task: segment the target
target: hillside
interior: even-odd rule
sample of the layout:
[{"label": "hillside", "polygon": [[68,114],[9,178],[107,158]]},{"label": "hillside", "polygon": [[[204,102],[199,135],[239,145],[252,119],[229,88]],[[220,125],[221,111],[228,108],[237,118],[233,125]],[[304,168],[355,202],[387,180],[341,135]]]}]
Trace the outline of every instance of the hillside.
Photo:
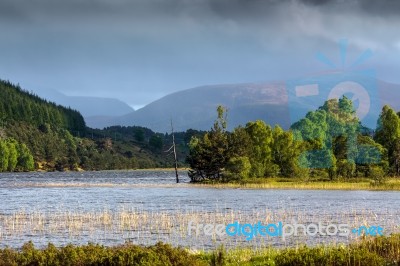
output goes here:
[{"label": "hillside", "polygon": [[121,116],[130,113],[135,110],[127,104],[117,99],[111,98],[98,97],[90,96],[69,96],[55,90],[37,88],[34,93],[43,98],[61,105],[63,106],[70,107],[80,112],[85,119],[89,117],[102,116]]},{"label": "hillside", "polygon": [[[37,169],[46,170],[102,170],[165,167],[172,167],[172,157],[163,152],[171,145],[171,137],[163,134],[157,134],[147,128],[137,127],[116,127],[103,130],[96,130],[86,127],[82,115],[77,111],[44,100],[6,81],[0,81],[0,171],[25,171]],[[178,133],[177,137],[180,152],[179,157],[180,165],[183,165],[186,155],[185,151],[186,141],[182,132],[180,138]]]}]

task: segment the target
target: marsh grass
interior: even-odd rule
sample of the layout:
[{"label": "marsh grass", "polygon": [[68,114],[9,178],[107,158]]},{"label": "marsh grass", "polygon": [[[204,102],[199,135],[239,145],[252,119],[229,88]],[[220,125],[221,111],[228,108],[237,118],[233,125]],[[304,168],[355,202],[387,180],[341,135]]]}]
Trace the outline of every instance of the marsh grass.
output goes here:
[{"label": "marsh grass", "polygon": [[[355,242],[348,245],[338,244],[340,245],[321,245],[310,247],[303,245],[301,246],[281,249],[271,248],[261,248],[257,249],[245,248],[239,248],[228,250],[224,250],[218,249],[210,253],[205,253],[203,258],[210,262],[210,265],[285,265],[289,266],[310,265],[349,265],[347,266],[356,265],[360,266],[364,265],[368,266],[373,265],[399,265],[400,261],[400,234],[394,234],[390,236],[374,237],[365,237]],[[217,257],[222,258],[223,264],[213,263]]]},{"label": "marsh grass", "polygon": [[295,236],[284,241],[275,237],[256,237],[250,241],[246,241],[244,237],[234,237],[213,235],[207,236],[201,233],[197,236],[195,230],[189,232],[188,227],[190,221],[193,225],[202,224],[228,224],[236,221],[253,224],[259,221],[265,224],[278,222],[289,223],[295,222],[304,224],[321,222],[326,224],[331,223],[347,223],[351,227],[379,225],[384,227],[385,234],[399,232],[399,218],[389,209],[380,213],[386,213],[383,216],[367,209],[351,209],[333,213],[322,210],[318,212],[311,213],[306,210],[299,210],[287,208],[273,211],[268,209],[254,209],[247,212],[217,208],[213,211],[197,209],[188,209],[170,212],[166,211],[152,211],[137,209],[127,209],[122,208],[115,210],[91,211],[87,212],[62,210],[51,212],[26,212],[22,210],[8,214],[0,214],[0,243],[14,246],[32,239],[37,244],[50,241],[59,244],[71,243],[80,244],[90,242],[109,244],[121,244],[127,241],[143,245],[150,245],[160,241],[170,243],[175,246],[183,246],[198,250],[210,250],[224,243],[227,248],[250,246],[254,248],[299,246],[304,243],[311,245],[327,243],[347,243],[357,240],[357,236],[352,235],[348,238],[324,237],[317,237],[311,238],[303,235]]},{"label": "marsh grass", "polygon": [[116,183],[105,182],[101,183],[75,182],[58,182],[36,183],[32,182],[26,183],[22,182],[12,185],[16,187],[38,187],[42,188],[46,187],[53,188],[62,188],[69,187],[73,188],[96,187],[106,187],[111,188],[115,187],[134,188],[178,188],[231,188],[252,189],[283,189],[306,190],[350,190],[393,191],[400,191],[400,178],[388,178],[383,182],[376,182],[370,179],[362,178],[357,178],[346,180],[339,180],[333,181],[317,178],[308,179],[290,178],[259,178],[255,179],[249,179],[239,182],[230,182],[226,183],[216,182],[192,183],[181,183],[177,184],[173,183],[157,184],[138,184]]},{"label": "marsh grass", "polygon": [[400,178],[391,178],[381,183],[377,183],[369,179],[357,179],[346,181],[341,180],[337,181],[329,181],[311,180],[280,178],[262,178],[258,179],[249,179],[241,182],[223,183],[197,183],[192,185],[198,187],[221,188],[232,188],[255,189],[284,189],[307,190],[375,190],[400,191]]}]

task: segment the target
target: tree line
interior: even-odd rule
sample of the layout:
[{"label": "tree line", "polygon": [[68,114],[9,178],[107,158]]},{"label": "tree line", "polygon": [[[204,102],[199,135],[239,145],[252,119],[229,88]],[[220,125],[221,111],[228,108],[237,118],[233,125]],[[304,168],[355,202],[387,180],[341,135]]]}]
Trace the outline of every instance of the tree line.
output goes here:
[{"label": "tree line", "polygon": [[296,177],[307,178],[315,176],[332,180],[339,178],[346,179],[357,177],[370,177],[380,181],[386,175],[400,175],[400,117],[390,106],[384,106],[380,115],[376,130],[374,131],[364,127],[356,115],[352,102],[345,95],[340,99],[332,99],[327,101],[315,111],[310,112],[301,120],[293,124],[289,130],[284,130],[279,126],[272,127],[261,120],[247,123],[244,127],[240,126],[229,133],[226,129],[226,109],[221,106],[217,107],[217,119],[211,129],[202,136],[192,138],[189,145],[190,151],[186,161],[190,164],[189,176],[193,182],[210,180],[221,181],[241,181],[251,178],[276,177]]}]

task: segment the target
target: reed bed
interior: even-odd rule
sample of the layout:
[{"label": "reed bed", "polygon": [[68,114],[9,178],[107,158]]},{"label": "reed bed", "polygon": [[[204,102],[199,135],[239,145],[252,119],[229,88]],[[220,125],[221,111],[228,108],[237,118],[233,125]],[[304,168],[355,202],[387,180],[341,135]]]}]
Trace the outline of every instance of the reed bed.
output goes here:
[{"label": "reed bed", "polygon": [[178,185],[174,183],[170,184],[144,184],[142,183],[138,184],[116,183],[108,183],[104,182],[100,183],[76,182],[61,182],[33,183],[29,183],[19,182],[13,185],[7,185],[10,187],[20,187],[27,188],[25,187],[40,188],[74,188],[107,187],[112,188],[117,187],[117,188],[121,187],[126,188],[147,188],[145,187],[154,188],[168,188],[185,187],[189,187],[192,185],[188,183],[179,183]]},{"label": "reed bed", "polygon": [[305,224],[312,223],[346,223],[352,227],[379,225],[383,227],[385,235],[399,232],[400,217],[394,211],[388,210],[379,213],[366,209],[353,209],[332,213],[324,211],[310,213],[305,210],[283,209],[273,212],[268,209],[242,211],[219,208],[213,211],[185,208],[179,211],[152,211],[140,209],[131,209],[122,207],[117,210],[105,209],[101,211],[88,211],[90,212],[61,210],[49,212],[38,211],[28,212],[21,210],[5,214],[0,214],[0,245],[20,246],[24,242],[31,240],[38,245],[52,242],[56,244],[64,244],[68,243],[81,244],[92,242],[113,245],[128,242],[143,245],[150,245],[160,241],[166,242],[176,246],[184,246],[196,250],[209,250],[223,244],[228,248],[238,247],[239,246],[256,248],[275,247],[290,247],[302,244],[314,245],[319,244],[336,244],[357,241],[358,237],[352,234],[349,238],[329,237],[307,237],[302,235],[289,238],[284,241],[280,238],[264,237],[259,236],[250,241],[246,241],[243,237],[234,237],[213,235],[209,236],[202,234],[196,235],[195,229],[189,234],[188,225],[191,221],[193,225],[202,224],[227,224],[237,221],[241,223],[249,223],[253,224],[259,221],[264,224],[281,222],[286,223],[296,222]]},{"label": "reed bed", "polygon": [[30,182],[18,182],[14,184],[7,184],[11,187],[17,187],[64,188],[77,188],[104,187],[113,188],[117,187],[130,188],[178,188],[208,188],[251,189],[283,189],[306,190],[374,190],[400,191],[400,178],[392,178],[381,184],[376,184],[371,180],[364,180],[357,182],[329,181],[307,181],[296,179],[293,180],[287,179],[283,182],[275,178],[267,178],[265,179],[254,179],[239,183],[185,183],[183,182],[178,184],[172,183],[159,184],[152,183],[146,184],[140,183],[136,184],[103,182],[99,183],[95,182]]},{"label": "reed bed", "polygon": [[382,191],[380,190],[396,191],[400,191],[400,178],[392,178],[381,184],[376,184],[372,181],[350,182],[324,181],[326,182],[316,181],[312,181],[308,182],[299,180],[296,180],[284,182],[279,182],[274,179],[251,180],[247,182],[235,183],[216,183],[194,184],[193,186],[199,187],[212,188],[232,188],[255,189],[284,189],[307,190],[369,190],[376,191],[374,190]]}]

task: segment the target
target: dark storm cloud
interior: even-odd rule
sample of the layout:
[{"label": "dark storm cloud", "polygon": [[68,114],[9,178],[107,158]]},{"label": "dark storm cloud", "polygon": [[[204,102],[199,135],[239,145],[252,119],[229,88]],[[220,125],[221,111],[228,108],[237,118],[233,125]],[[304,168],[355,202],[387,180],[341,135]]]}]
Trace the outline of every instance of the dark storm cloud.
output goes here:
[{"label": "dark storm cloud", "polygon": [[96,17],[108,16],[125,17],[123,16],[155,17],[160,15],[165,16],[174,16],[180,14],[203,15],[210,12],[223,17],[240,18],[244,17],[248,18],[267,17],[283,6],[296,3],[320,7],[326,6],[347,9],[352,6],[355,11],[364,11],[368,13],[384,14],[389,13],[398,13],[400,10],[400,1],[394,0],[283,0],[112,0],[93,0],[89,1],[73,0],[66,1],[62,0],[34,0],[30,1],[20,0],[2,0],[0,3],[0,13],[2,18],[13,18],[17,20],[24,16],[29,17],[39,17],[43,19],[47,16],[53,18],[57,17],[61,20],[64,16],[74,18],[79,17],[89,19]]},{"label": "dark storm cloud", "polygon": [[270,14],[274,12],[278,7],[278,9],[288,4],[298,3],[310,6],[321,7],[325,7],[333,9],[332,11],[339,10],[348,10],[355,12],[359,12],[367,14],[383,15],[392,14],[399,14],[400,10],[400,1],[396,0],[207,0],[208,3],[216,13],[224,14],[237,15],[238,17],[245,16],[253,17],[258,15],[262,16]]},{"label": "dark storm cloud", "polygon": [[340,7],[344,9],[348,9],[349,7],[353,7],[353,11],[357,11],[358,8],[360,12],[367,14],[366,15],[370,14],[375,15],[398,15],[400,11],[400,1],[396,0],[298,0],[304,3],[309,5],[322,6],[333,6]]},{"label": "dark storm cloud", "polygon": [[386,0],[376,1],[370,0],[368,1],[361,1],[360,4],[363,10],[367,11],[367,12],[372,14],[383,15],[383,16],[388,15],[396,15],[398,16],[400,12],[400,1],[396,0]]},{"label": "dark storm cloud", "polygon": [[310,62],[317,51],[322,51],[332,57],[337,56],[337,41],[342,38],[348,38],[355,55],[369,48],[386,55],[378,59],[383,64],[396,64],[394,58],[399,55],[400,41],[396,34],[400,25],[398,17],[391,14],[400,13],[400,1],[384,0],[380,1],[334,0],[318,1],[312,0],[71,0],[0,0],[0,78],[8,78],[31,89],[41,86],[60,90],[67,94],[93,95],[119,98],[133,105],[142,105],[175,90],[211,83],[227,83],[282,79],[317,70]]}]

